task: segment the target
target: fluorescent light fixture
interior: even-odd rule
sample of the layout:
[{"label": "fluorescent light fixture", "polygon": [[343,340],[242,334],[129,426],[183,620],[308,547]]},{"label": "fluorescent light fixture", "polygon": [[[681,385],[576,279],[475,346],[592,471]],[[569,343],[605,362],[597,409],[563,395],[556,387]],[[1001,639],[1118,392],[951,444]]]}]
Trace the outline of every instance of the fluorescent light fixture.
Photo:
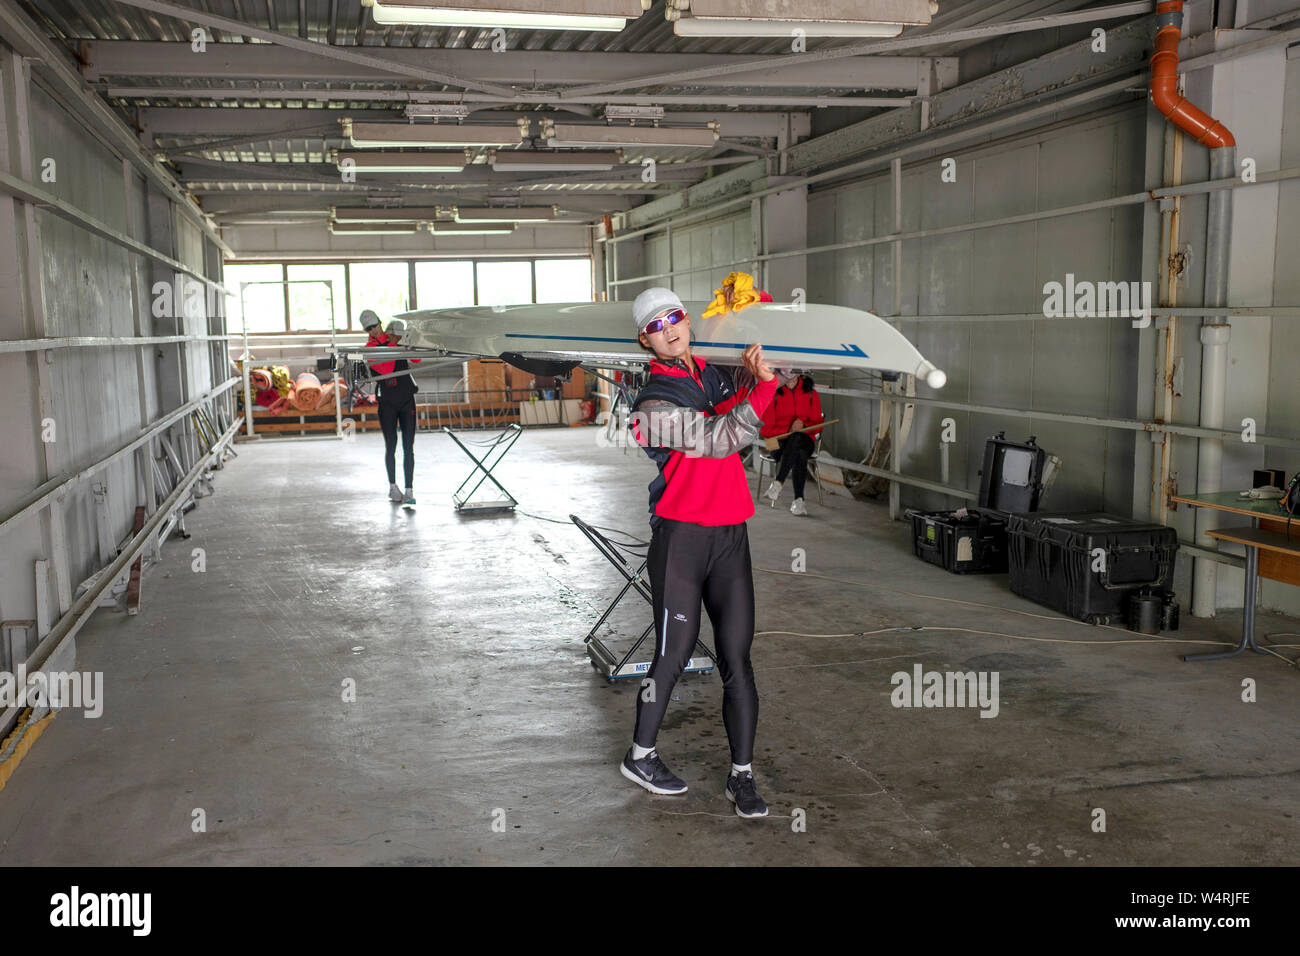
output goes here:
[{"label": "fluorescent light fixture", "polygon": [[441,207],[337,207],[331,207],[331,216],[334,221],[342,223],[415,223],[429,221],[439,218],[442,213]]},{"label": "fluorescent light fixture", "polygon": [[456,206],[455,211],[455,222],[460,223],[524,223],[549,221],[556,218],[557,210],[555,206],[541,207],[482,207]]},{"label": "fluorescent light fixture", "polygon": [[463,147],[518,146],[531,131],[531,122],[524,117],[515,125],[483,125],[428,123],[355,122],[349,117],[340,120],[344,137],[348,139],[353,147],[366,148],[379,148],[413,146],[459,146]]},{"label": "fluorescent light fixture", "polygon": [[410,103],[405,108],[404,112],[408,119],[425,118],[444,118],[465,119],[471,114],[470,107],[460,104],[422,103]]},{"label": "fluorescent light fixture", "polygon": [[407,173],[412,172],[435,173],[462,173],[468,160],[462,151],[421,152],[363,151],[337,151],[331,159],[340,170],[350,169],[360,173]]},{"label": "fluorescent light fixture", "polygon": [[[573,30],[615,32],[623,30],[628,20],[640,17],[645,7],[640,0],[440,0],[393,0],[362,0],[363,4],[371,6],[375,22],[379,24],[411,24],[490,29],[495,27],[536,30]],[[574,7],[581,7],[583,12],[575,12]]]},{"label": "fluorescent light fixture", "polygon": [[507,235],[513,233],[516,227],[513,223],[501,223],[497,224],[477,223],[431,222],[428,225],[430,231],[436,236],[451,235],[468,236]]},{"label": "fluorescent light fixture", "polygon": [[707,128],[679,128],[556,124],[544,119],[542,133],[548,145],[555,147],[603,147],[626,146],[692,147],[707,148],[714,146],[720,135],[718,123],[712,121]]},{"label": "fluorescent light fixture", "polygon": [[608,120],[635,120],[658,121],[663,120],[665,116],[664,107],[611,104],[607,104],[603,110],[603,115]]},{"label": "fluorescent light fixture", "polygon": [[492,154],[491,164],[493,169],[499,171],[538,172],[588,172],[609,171],[623,162],[619,152],[550,152],[502,150]]},{"label": "fluorescent light fixture", "polygon": [[802,30],[807,37],[849,37],[890,38],[899,36],[903,29],[903,24],[837,24],[807,21],[787,21],[723,20],[694,17],[685,17],[674,22],[674,35],[687,38],[728,37],[747,38],[791,37],[796,30]]},{"label": "fluorescent light fixture", "polygon": [[404,224],[396,223],[371,223],[367,224],[341,223],[332,220],[328,223],[330,233],[336,235],[414,235],[420,227],[417,223]]},{"label": "fluorescent light fixture", "polygon": [[685,37],[791,37],[797,30],[809,37],[896,37],[909,25],[929,25],[935,5],[928,0],[775,0],[761,4],[762,12],[755,12],[753,0],[668,0],[664,16],[674,24],[674,34]]}]

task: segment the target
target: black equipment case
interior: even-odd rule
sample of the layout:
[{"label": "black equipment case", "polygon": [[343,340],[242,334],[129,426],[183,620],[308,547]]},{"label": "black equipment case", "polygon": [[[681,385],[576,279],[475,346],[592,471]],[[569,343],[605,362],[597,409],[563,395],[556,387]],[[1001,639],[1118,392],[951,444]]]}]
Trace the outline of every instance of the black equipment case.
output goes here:
[{"label": "black equipment case", "polygon": [[1002,513],[1021,513],[1037,511],[1047,453],[1037,445],[1033,435],[1024,443],[1008,441],[1004,431],[986,441],[979,496],[979,508]]},{"label": "black equipment case", "polygon": [[912,523],[915,555],[954,573],[1004,573],[1008,570],[1006,547],[1006,526],[1003,518],[974,511],[939,512],[929,513],[907,511]]},{"label": "black equipment case", "polygon": [[977,507],[943,512],[921,512],[909,510],[906,514],[912,521],[914,550],[917,557],[956,573],[1006,573],[1008,569],[1006,527],[1007,513],[1013,511],[1033,511],[1037,507],[1047,454],[1038,447],[1033,436],[1023,443],[1008,441],[1003,431],[986,441]]},{"label": "black equipment case", "polygon": [[1006,519],[1011,591],[1070,616],[1092,624],[1124,623],[1130,593],[1145,588],[1165,591],[1172,580],[1178,543],[1176,529],[1097,512],[1068,514],[1054,513],[1011,515]]}]

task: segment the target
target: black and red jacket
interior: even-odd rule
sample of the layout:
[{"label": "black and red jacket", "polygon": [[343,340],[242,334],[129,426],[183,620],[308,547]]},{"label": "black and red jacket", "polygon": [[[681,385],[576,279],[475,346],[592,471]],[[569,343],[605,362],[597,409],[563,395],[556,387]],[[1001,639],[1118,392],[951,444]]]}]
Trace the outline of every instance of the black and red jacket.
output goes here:
[{"label": "black and red jacket", "polygon": [[729,371],[696,358],[693,372],[680,361],[667,364],[656,359],[650,363],[650,381],[637,393],[630,424],[637,442],[659,467],[659,473],[649,486],[651,526],[665,519],[710,526],[743,524],[755,512],[740,454],[759,436],[763,416],[778,385],[775,379],[738,389]]},{"label": "black and red jacket", "polygon": [[[408,375],[382,380],[377,383],[379,397],[386,402],[398,402],[400,406],[417,393],[418,387],[413,377]],[[397,371],[403,371],[409,368],[411,363],[418,364],[422,360],[416,359],[409,360],[401,359],[393,361],[377,363],[370,366],[373,375],[380,376]],[[385,332],[370,333],[366,346],[371,348],[386,346],[398,347],[398,343]]]}]

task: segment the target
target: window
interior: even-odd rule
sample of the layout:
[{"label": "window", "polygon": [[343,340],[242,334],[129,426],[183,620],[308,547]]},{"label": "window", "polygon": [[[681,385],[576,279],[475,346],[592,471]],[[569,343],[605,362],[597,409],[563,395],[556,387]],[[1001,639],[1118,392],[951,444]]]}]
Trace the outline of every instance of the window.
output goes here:
[{"label": "window", "polygon": [[474,305],[474,263],[470,261],[427,261],[415,263],[416,288],[418,308],[423,309],[449,308]]},{"label": "window", "polygon": [[[230,263],[225,265],[225,285],[237,294],[227,298],[228,328],[233,333],[241,332],[246,314],[249,334],[328,331],[332,314],[335,330],[359,331],[360,312],[370,308],[385,321],[414,308],[429,309],[538,303],[590,302],[592,298],[591,259],[582,258],[561,259],[377,261],[313,263]],[[415,281],[416,302],[411,302],[411,273]]]},{"label": "window", "polygon": [[392,316],[410,310],[409,293],[408,262],[354,262],[349,265],[350,277],[350,289],[353,326],[359,330],[359,314],[367,309],[374,311],[385,324]]},{"label": "window", "polygon": [[535,261],[536,279],[536,302],[541,303],[558,303],[591,302],[592,296],[591,259],[540,259]]},{"label": "window", "polygon": [[[226,299],[229,311],[228,328],[231,332],[242,332],[246,315],[248,333],[278,333],[286,330],[282,265],[278,264],[229,264],[224,267],[224,284],[237,294]],[[241,283],[258,283],[241,287]]]},{"label": "window", "polygon": [[[346,267],[341,264],[314,264],[294,265],[287,265],[289,305],[289,328],[294,331],[318,331],[330,328],[331,305],[331,291],[334,326],[339,331],[348,329]],[[331,286],[324,285],[327,280]]]},{"label": "window", "polygon": [[525,304],[533,302],[532,265],[530,261],[478,261],[477,265],[478,305],[483,306]]}]

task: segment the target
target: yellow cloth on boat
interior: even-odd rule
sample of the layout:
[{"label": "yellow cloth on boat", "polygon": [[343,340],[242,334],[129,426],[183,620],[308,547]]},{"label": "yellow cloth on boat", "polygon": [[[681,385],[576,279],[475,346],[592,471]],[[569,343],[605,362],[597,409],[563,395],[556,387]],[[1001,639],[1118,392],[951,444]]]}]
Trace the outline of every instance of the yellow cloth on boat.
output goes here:
[{"label": "yellow cloth on boat", "polygon": [[[731,311],[739,311],[762,300],[760,294],[754,287],[754,278],[746,272],[732,272],[724,280],[721,288],[715,290],[715,299],[703,314],[703,318],[726,314]],[[732,305],[728,308],[726,293],[729,285],[732,289]]]}]

